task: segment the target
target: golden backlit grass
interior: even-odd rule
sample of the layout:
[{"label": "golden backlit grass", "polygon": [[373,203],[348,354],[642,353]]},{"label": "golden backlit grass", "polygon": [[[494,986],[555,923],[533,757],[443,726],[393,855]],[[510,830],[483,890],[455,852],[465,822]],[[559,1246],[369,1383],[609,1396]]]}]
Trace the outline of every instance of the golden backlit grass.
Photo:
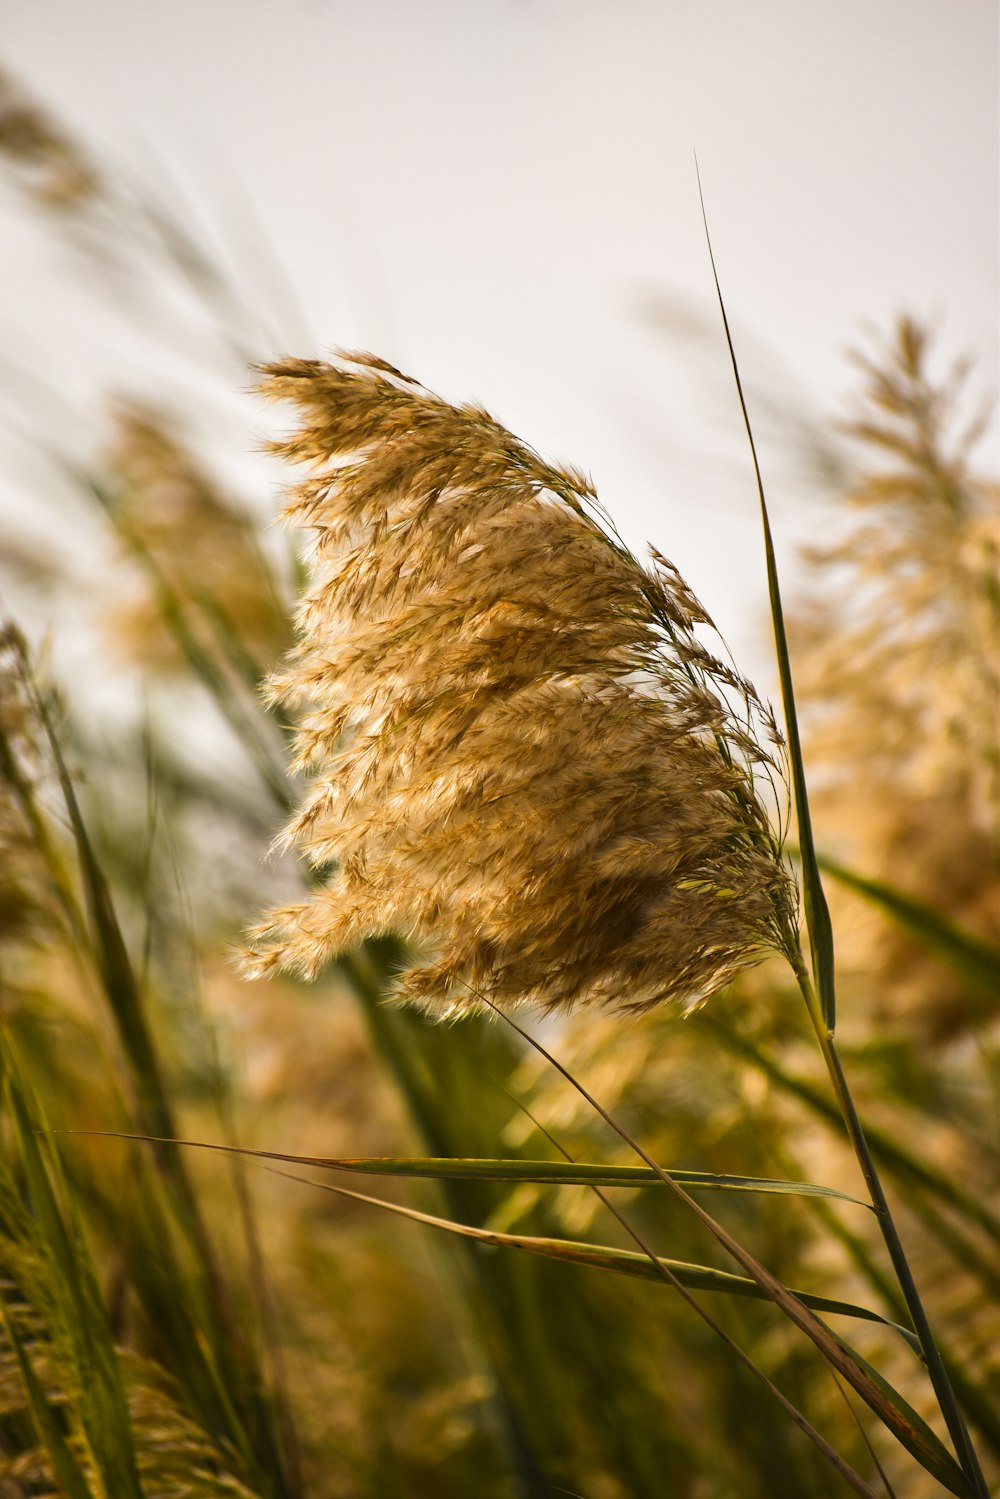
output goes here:
[{"label": "golden backlit grass", "polygon": [[[105,685],[124,656],[142,676],[145,718],[104,724],[73,680],[61,698],[10,630],[0,673],[0,917],[4,1077],[0,1233],[0,1480],[20,1495],[255,1495],[262,1499],[511,1499],[567,1490],[595,1499],[750,1499],[782,1492],[838,1497],[846,1480],[780,1411],[769,1390],[663,1286],[449,1239],[252,1167],[80,1135],[35,1136],[29,1125],[169,1134],[323,1156],[505,1158],[508,1180],[379,1181],[376,1196],[491,1235],[636,1250],[588,1186],[551,1186],[565,1159],[628,1166],[632,1158],[579,1097],[495,1022],[443,1026],[392,1005],[405,953],[391,936],[336,952],[347,939],[403,929],[420,937],[411,991],[437,1006],[466,1007],[475,994],[551,1005],[545,1038],[658,1162],[729,1179],[698,1198],[786,1284],[906,1321],[872,1214],[852,1200],[794,1193],[798,1181],[864,1194],[782,959],[754,966],[685,1020],[678,1012],[787,939],[790,893],[770,798],[781,756],[755,693],[708,650],[705,612],[662,557],[643,566],[623,550],[582,475],[549,465],[477,409],[452,407],[375,359],[329,365],[284,360],[266,379],[302,422],[283,450],[304,465],[289,519],[316,534],[295,656],[278,665],[292,635],[291,600],[241,493],[220,485],[171,401],[117,399],[86,471],[59,463],[116,543],[93,591],[103,626],[93,645]],[[852,866],[868,904],[837,905],[841,1046],[951,1378],[991,1480],[1000,1469],[998,1329],[995,1005],[982,984],[995,962],[996,597],[995,493],[949,436],[949,396],[929,374],[925,334],[907,323],[864,370],[858,476],[835,551],[817,560],[808,587],[824,618],[792,629],[819,849]],[[821,1357],[764,1301],[698,1292],[724,1328],[875,1491],[932,1499],[943,1485],[859,1404],[857,1419]],[[0,99],[0,149],[58,234],[113,181],[10,84]],[[729,1267],[692,1215],[662,1189],[612,1187],[628,1225],[702,1288]],[[946,1442],[923,1365],[886,1323],[830,1320]],[[242,984],[227,961],[249,911],[282,904],[293,911],[273,955],[317,975]],[[313,785],[287,779],[254,683],[271,666]],[[296,807],[292,841],[319,864],[302,893],[294,862],[261,866],[268,833]],[[113,249],[141,284],[153,215],[131,239],[120,194]],[[921,1450],[958,1492],[974,1492],[932,1445]],[[59,422],[45,419],[41,447],[59,461]],[[752,1188],[765,1175],[793,1185],[780,1195]]]}]

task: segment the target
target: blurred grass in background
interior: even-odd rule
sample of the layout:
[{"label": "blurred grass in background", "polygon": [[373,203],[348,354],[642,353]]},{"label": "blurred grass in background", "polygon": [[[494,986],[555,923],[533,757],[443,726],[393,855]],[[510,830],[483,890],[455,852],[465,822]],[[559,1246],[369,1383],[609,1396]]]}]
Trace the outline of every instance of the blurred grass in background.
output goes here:
[{"label": "blurred grass in background", "polygon": [[[0,662],[0,894],[4,1166],[0,1172],[0,1494],[348,1496],[586,1495],[586,1499],[843,1494],[845,1484],[669,1289],[444,1237],[233,1158],[35,1129],[138,1132],[323,1156],[555,1157],[546,1129],[577,1160],[631,1163],[618,1139],[504,1027],[473,1019],[451,1029],[380,1004],[394,944],[370,944],[312,984],[240,982],[228,957],[251,913],[299,888],[299,872],[261,857],[296,794],[284,775],[284,726],[262,711],[255,686],[286,647],[300,565],[266,523],[259,500],[274,476],[264,459],[244,487],[228,460],[251,446],[262,417],[232,410],[230,370],[259,352],[238,295],[173,213],[99,167],[8,82],[0,92],[0,149],[22,212],[43,215],[86,299],[124,284],[154,368],[168,283],[200,330],[189,351],[192,392],[108,389],[98,437],[70,442],[72,394],[7,376],[5,392],[26,478],[8,528],[6,594],[25,601],[23,631],[7,627]],[[804,602],[790,621],[819,846],[828,863],[841,974],[841,1041],[913,1262],[985,1466],[1000,1477],[1000,1147],[998,791],[998,490],[970,471],[960,383],[930,379],[926,332],[905,319],[858,373],[854,484],[822,520],[831,540],[804,559]],[[858,1196],[861,1185],[786,971],[770,963],[686,1020],[661,1010],[633,1019],[579,1012],[546,1033],[564,1061],[662,1163],[692,1170],[821,1182]],[[906,1320],[868,1212],[833,1200],[728,1192],[717,1214],[784,1282]],[[712,1296],[712,1312],[856,1469],[909,1497],[943,1491],[841,1388],[818,1355],[763,1302]],[[493,1230],[631,1246],[588,1187],[466,1181],[382,1182],[377,1195]],[[674,1259],[730,1268],[666,1193],[634,1190],[616,1196],[641,1234]],[[926,1378],[905,1342],[876,1323],[849,1325],[850,1341],[940,1431]],[[53,680],[45,634],[54,620],[74,634],[79,680]]]}]

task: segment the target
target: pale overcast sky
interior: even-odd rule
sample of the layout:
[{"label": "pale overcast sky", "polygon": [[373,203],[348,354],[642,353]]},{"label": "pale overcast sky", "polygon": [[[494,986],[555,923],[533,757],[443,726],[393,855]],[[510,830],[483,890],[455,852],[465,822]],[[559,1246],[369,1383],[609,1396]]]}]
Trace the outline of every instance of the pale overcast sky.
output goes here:
[{"label": "pale overcast sky", "polygon": [[[0,62],[95,143],[106,158],[173,183],[263,297],[276,298],[255,215],[300,304],[260,356],[349,346],[374,348],[452,399],[475,399],[543,452],[587,468],[630,542],[653,541],[680,565],[738,649],[758,633],[763,579],[752,490],[715,314],[692,159],[698,151],[717,259],[751,397],[759,400],[765,463],[784,549],[819,523],[815,487],[794,459],[793,438],[765,420],[765,399],[804,417],[843,414],[852,376],[843,353],[870,323],[886,330],[901,309],[934,321],[944,355],[973,354],[979,394],[997,390],[1000,209],[996,0],[606,0],[160,0],[4,0]],[[84,380],[88,354],[58,313],[58,293],[14,236],[1,248],[7,339],[69,384]]]}]

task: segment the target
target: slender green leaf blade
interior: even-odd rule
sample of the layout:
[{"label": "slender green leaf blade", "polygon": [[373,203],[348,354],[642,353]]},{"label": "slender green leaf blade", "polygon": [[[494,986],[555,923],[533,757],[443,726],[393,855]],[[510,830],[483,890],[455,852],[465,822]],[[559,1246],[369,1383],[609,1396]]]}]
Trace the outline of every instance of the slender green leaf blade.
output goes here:
[{"label": "slender green leaf blade", "polygon": [[925,1421],[870,1363],[842,1338],[838,1338],[845,1350],[884,1393],[897,1412],[897,1423],[892,1428],[900,1443],[950,1492],[964,1499],[971,1499],[973,1491],[966,1477],[954,1459]]},{"label": "slender green leaf blade", "polygon": [[[385,1209],[397,1215],[496,1247],[512,1248],[543,1257],[663,1282],[660,1270],[650,1257],[636,1252],[565,1240],[518,1235],[472,1227],[327,1183],[292,1177],[304,1184]],[[855,1362],[866,1379],[851,1381],[860,1395],[911,1455],[961,1499],[972,1499],[973,1491],[960,1468],[937,1437],[889,1382],[856,1354],[849,1344],[831,1332],[847,1358]],[[771,1299],[753,1280],[702,1266],[658,1256],[659,1264],[670,1271],[685,1287],[764,1300]],[[899,1334],[919,1354],[919,1345],[913,1333],[870,1309],[804,1292],[789,1292],[816,1312],[835,1313],[884,1325]]]},{"label": "slender green leaf blade", "polygon": [[831,1035],[836,1025],[833,934],[831,921],[816,856],[790,660],[775,554],[761,470],[709,233],[703,196],[702,211],[710,261],[730,359],[755,473],[763,531],[769,599],[786,730],[801,857],[804,908],[816,985],[825,1025]]},{"label": "slender green leaf blade", "polygon": [[[374,1157],[344,1158],[295,1154],[210,1142],[103,1131],[71,1131],[78,1133],[203,1149],[324,1169],[379,1176],[530,1183],[549,1185],[581,1185],[634,1188],[664,1188],[663,1181],[649,1167],[500,1158],[434,1157]],[[669,1168],[670,1176],[692,1190],[722,1190],[835,1199],[867,1208],[869,1204],[831,1187],[797,1181]]]},{"label": "slender green leaf blade", "polygon": [[[382,1208],[401,1216],[497,1247],[513,1248],[540,1256],[612,1271],[662,1283],[662,1275],[648,1255],[634,1251],[570,1240],[515,1234],[476,1227],[437,1217],[397,1204],[329,1184],[292,1176],[293,1180]],[[685,1286],[766,1301],[770,1299],[762,1288],[752,1279],[709,1267],[658,1256],[659,1262],[670,1269]],[[797,1298],[812,1309],[879,1323],[898,1333],[910,1346],[914,1346],[913,1335],[906,1329],[871,1310],[849,1302],[800,1291],[791,1291]]]}]

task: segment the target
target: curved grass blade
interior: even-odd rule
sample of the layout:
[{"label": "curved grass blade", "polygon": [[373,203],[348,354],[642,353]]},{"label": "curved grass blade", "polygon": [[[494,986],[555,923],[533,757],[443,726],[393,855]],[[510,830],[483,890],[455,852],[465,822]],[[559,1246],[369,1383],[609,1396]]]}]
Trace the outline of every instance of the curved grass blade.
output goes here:
[{"label": "curved grass blade", "polygon": [[[419,1223],[497,1247],[510,1248],[542,1257],[645,1279],[660,1280],[660,1270],[645,1254],[573,1241],[514,1234],[473,1227],[331,1184],[279,1172],[288,1179],[377,1207]],[[954,1495],[969,1499],[973,1492],[960,1468],[939,1439],[899,1393],[840,1337],[827,1329],[849,1360],[858,1365],[878,1392],[877,1399],[855,1385],[862,1397],[906,1449]],[[687,1288],[766,1300],[772,1299],[755,1281],[723,1271],[658,1256],[659,1263]],[[880,1324],[898,1333],[919,1356],[919,1343],[912,1332],[866,1308],[805,1292],[791,1291],[795,1297],[815,1311],[834,1313]]]},{"label": "curved grass blade", "polygon": [[[225,1144],[114,1131],[73,1131],[69,1133],[199,1148],[329,1170],[378,1176],[530,1183],[546,1185],[577,1185],[632,1188],[663,1188],[662,1179],[648,1167],[534,1160],[445,1157],[377,1157],[343,1158],[294,1154]],[[692,1190],[726,1190],[835,1199],[868,1208],[868,1204],[834,1188],[790,1180],[710,1173],[669,1167],[670,1176]]]},{"label": "curved grass blade", "polygon": [[972,1492],[967,1478],[932,1430],[923,1419],[871,1364],[866,1361],[848,1342],[838,1337],[843,1348],[898,1407],[902,1418],[895,1434],[903,1446],[952,1494],[965,1497]]},{"label": "curved grass blade", "polygon": [[[754,1280],[708,1267],[656,1256],[659,1265],[644,1254],[582,1242],[505,1233],[456,1222],[327,1183],[311,1181],[285,1172],[277,1173],[295,1181],[375,1206],[411,1220],[495,1247],[511,1248],[542,1257],[660,1282],[662,1265],[685,1287],[767,1301],[774,1299]],[[892,1389],[881,1377],[865,1389],[866,1381],[851,1381],[861,1396],[910,1452],[919,1458],[910,1410],[900,1396],[898,1402]],[[838,1314],[877,1323],[893,1330],[919,1353],[919,1345],[910,1331],[865,1307],[804,1292],[790,1290],[787,1294],[812,1311]],[[935,1475],[951,1463],[963,1485],[965,1480],[942,1444],[932,1448]],[[238,1148],[196,1142],[175,1142],[224,1151]],[[859,1363],[847,1346],[830,1332],[829,1336],[842,1347],[848,1360]],[[263,1159],[285,1159],[274,1152],[246,1151]],[[964,1498],[973,1492],[965,1485],[951,1490]],[[300,1164],[316,1164],[308,1157],[299,1159]]]},{"label": "curved grass blade", "polygon": [[[873,1381],[846,1348],[808,1307],[722,1226],[679,1183],[675,1182],[643,1147],[545,1046],[487,998],[484,1002],[554,1068],[636,1154],[661,1177],[677,1198],[686,1204],[720,1244],[753,1279],[765,1295],[812,1341],[833,1369],[839,1372],[890,1430],[894,1431],[901,1418],[880,1383]],[[969,1464],[968,1481],[962,1469],[964,1488],[959,1491],[970,1499],[989,1499],[981,1469],[969,1442],[963,1419],[949,1387],[951,1405],[945,1413],[950,1432],[954,1430],[950,1415],[965,1437],[964,1445],[956,1442],[956,1450],[967,1455]],[[928,1339],[919,1337],[922,1354],[927,1359]],[[932,1342],[930,1346],[940,1365],[940,1356]],[[826,1037],[827,1045],[832,1048],[832,1037]],[[943,1446],[946,1461],[952,1461]],[[912,1304],[907,1296],[907,1310]],[[922,1311],[917,1297],[917,1311]]]},{"label": "curved grass blade", "polygon": [[[386,1158],[318,1158],[285,1156],[280,1158],[296,1163],[365,1174],[399,1177],[472,1179],[534,1183],[546,1185],[577,1185],[632,1188],[663,1188],[663,1180],[647,1167],[539,1160],[420,1157]],[[839,1190],[821,1185],[790,1180],[704,1172],[671,1167],[668,1174],[691,1190],[720,1190],[836,1199],[866,1208],[870,1205]],[[273,1155],[277,1153],[255,1151],[250,1154]]]},{"label": "curved grass blade", "polygon": [[698,181],[706,239],[730,359],[754,467],[763,527],[770,603],[785,718],[800,843],[805,913],[812,960],[812,982],[799,952],[792,954],[792,965],[805,1000],[851,1142],[869,1190],[885,1243],[921,1343],[932,1385],[961,1464],[978,1499],[988,1499],[986,1481],[938,1349],[835,1048],[835,982],[832,926],[818,865],[812,831],[802,751],[798,727],[791,670],[775,557],[762,477],[712,247],[699,174]]},{"label": "curved grass blade", "polygon": [[[874,1491],[808,1421],[797,1408],[717,1322],[695,1299],[685,1282],[689,1271],[692,1285],[700,1285],[705,1289],[726,1290],[738,1285],[748,1295],[760,1294],[754,1282],[748,1281],[744,1284],[740,1277],[724,1277],[724,1284],[719,1280],[718,1275],[707,1267],[694,1266],[686,1267],[679,1263],[657,1257],[609,1200],[598,1183],[590,1179],[587,1183],[639,1247],[641,1253],[636,1256],[624,1256],[620,1264],[609,1263],[597,1266],[634,1274],[645,1274],[651,1278],[663,1281],[674,1288],[682,1298],[716,1333],[740,1361],[744,1363],[754,1375],[760,1378],[792,1420],[819,1449],[853,1490],[865,1499],[876,1499]],[[339,1169],[343,1162],[328,1158],[292,1157],[264,1151],[242,1151],[241,1147],[217,1146],[204,1142],[178,1140],[170,1143],[191,1145],[197,1148],[233,1150],[267,1159],[298,1160],[306,1164],[331,1165]],[[439,1220],[443,1226],[452,1226],[456,1232],[465,1237],[476,1237],[476,1231],[451,1220]],[[125,1136],[121,1133],[79,1131],[85,1134],[91,1133],[113,1138],[143,1138],[134,1136]],[[284,1172],[275,1172],[308,1185],[324,1186]],[[829,1303],[822,1309],[848,1311],[845,1303]],[[449,1164],[454,1158],[423,1158],[434,1164]],[[375,1203],[381,1201],[342,1190],[347,1195]],[[528,1163],[528,1166],[540,1164],[550,1170],[559,1164],[554,1162]],[[395,1165],[395,1162],[364,1161],[364,1165]],[[467,1164],[474,1167],[493,1164],[471,1159]],[[567,1155],[566,1159],[572,1169],[577,1164]],[[516,1163],[501,1161],[496,1163],[501,1167]],[[592,1246],[580,1245],[580,1249],[585,1252]],[[681,1276],[676,1275],[673,1265],[681,1271]],[[633,1261],[643,1268],[634,1269]],[[564,1241],[550,1241],[558,1246]],[[553,1139],[558,1149],[563,1148]],[[601,1167],[591,1168],[600,1172]],[[382,1204],[388,1208],[392,1204]]]},{"label": "curved grass blade", "polygon": [[[943,1345],[941,1350],[947,1366],[949,1377],[966,1415],[995,1454],[1000,1456],[1000,1414],[988,1388],[979,1385],[965,1370],[962,1362]],[[899,1292],[872,1258],[862,1240],[847,1227],[827,1205],[820,1203],[818,1211],[827,1228],[844,1246],[854,1266],[865,1278],[895,1319],[905,1315],[905,1304]],[[959,1264],[972,1246],[964,1241],[953,1248]],[[990,1286],[997,1278],[997,1271],[991,1265],[984,1279]],[[987,1268],[984,1264],[978,1268],[982,1271]]]},{"label": "curved grass blade", "polygon": [[814,973],[826,1030],[832,1035],[836,1025],[833,931],[815,849],[787,639],[774,548],[762,476],[710,238],[699,172],[698,186],[710,262],[739,401],[753,462],[763,530],[769,599],[793,787],[801,860],[804,908]]}]

